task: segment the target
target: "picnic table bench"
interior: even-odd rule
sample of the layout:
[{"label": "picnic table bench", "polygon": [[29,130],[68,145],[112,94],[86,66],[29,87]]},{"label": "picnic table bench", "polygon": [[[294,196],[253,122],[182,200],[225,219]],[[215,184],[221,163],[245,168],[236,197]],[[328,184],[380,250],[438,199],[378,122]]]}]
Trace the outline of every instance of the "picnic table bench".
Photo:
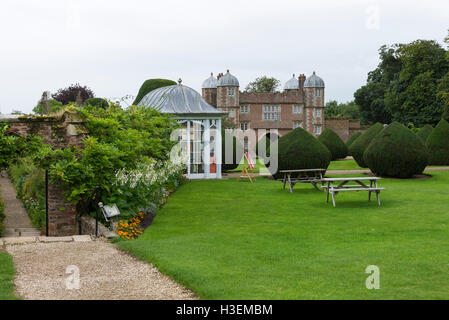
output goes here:
[{"label": "picnic table bench", "polygon": [[293,192],[293,188],[296,183],[311,183],[317,190],[321,191],[317,186],[317,184],[321,183],[323,179],[323,176],[326,170],[324,169],[301,169],[297,170],[281,170],[278,172],[283,174],[283,178],[278,180],[283,180],[283,187],[285,190],[285,186],[288,182],[289,186],[290,192]]},{"label": "picnic table bench", "polygon": [[[346,177],[344,178],[323,178],[322,180],[323,184],[322,188],[326,191],[327,195],[326,202],[329,203],[329,193],[332,197],[333,207],[337,206],[335,205],[335,197],[339,192],[354,191],[368,191],[368,201],[372,200],[371,199],[371,193],[375,192],[378,204],[380,207],[380,191],[386,189],[378,187],[377,182],[382,178],[376,177]],[[356,184],[349,185],[350,182],[354,182]],[[369,185],[364,182],[369,180]]]}]

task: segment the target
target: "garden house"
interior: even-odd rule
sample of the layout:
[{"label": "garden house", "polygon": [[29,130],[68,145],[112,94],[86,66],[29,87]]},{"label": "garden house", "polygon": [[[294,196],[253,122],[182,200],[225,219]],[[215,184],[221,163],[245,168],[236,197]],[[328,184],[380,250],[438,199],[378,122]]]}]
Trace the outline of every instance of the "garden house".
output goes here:
[{"label": "garden house", "polygon": [[180,79],[178,85],[167,86],[156,89],[144,96],[138,105],[153,108],[163,113],[173,115],[181,126],[176,138],[180,143],[182,151],[188,156],[187,174],[187,178],[192,179],[202,179],[221,178],[222,141],[221,132],[221,122],[222,116],[227,112],[220,111],[206,102],[199,93],[189,87],[182,85]]}]

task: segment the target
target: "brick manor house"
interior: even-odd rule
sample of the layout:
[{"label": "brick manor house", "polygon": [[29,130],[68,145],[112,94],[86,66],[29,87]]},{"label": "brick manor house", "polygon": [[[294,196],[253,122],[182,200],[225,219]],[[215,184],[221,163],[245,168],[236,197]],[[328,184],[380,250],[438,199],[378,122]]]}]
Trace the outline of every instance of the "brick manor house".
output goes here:
[{"label": "brick manor house", "polygon": [[360,130],[360,122],[346,119],[324,119],[324,111],[325,83],[315,72],[308,78],[302,73],[296,79],[295,75],[285,83],[284,92],[269,92],[255,93],[239,92],[239,80],[228,71],[225,75],[221,73],[216,78],[212,75],[202,83],[202,96],[209,104],[220,110],[228,112],[229,118],[235,125],[243,130],[253,128],[258,136],[258,129],[277,129],[281,136],[298,127],[302,127],[315,136],[319,136],[326,127],[330,127],[339,134],[345,142],[353,133]]}]

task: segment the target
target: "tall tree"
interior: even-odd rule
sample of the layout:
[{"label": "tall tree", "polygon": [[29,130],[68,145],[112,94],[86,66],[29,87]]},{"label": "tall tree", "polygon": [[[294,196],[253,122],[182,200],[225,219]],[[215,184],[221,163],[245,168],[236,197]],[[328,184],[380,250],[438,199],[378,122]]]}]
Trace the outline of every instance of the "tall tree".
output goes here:
[{"label": "tall tree", "polygon": [[279,80],[272,77],[263,76],[255,79],[255,81],[249,83],[245,89],[245,92],[276,92],[280,85],[280,81]]},{"label": "tall tree", "polygon": [[86,100],[95,96],[92,90],[86,86],[82,86],[77,83],[73,84],[66,88],[60,89],[54,94],[53,93],[52,98],[60,102],[64,105],[69,103],[80,102],[76,100],[79,94],[80,96],[80,100],[82,103]]}]

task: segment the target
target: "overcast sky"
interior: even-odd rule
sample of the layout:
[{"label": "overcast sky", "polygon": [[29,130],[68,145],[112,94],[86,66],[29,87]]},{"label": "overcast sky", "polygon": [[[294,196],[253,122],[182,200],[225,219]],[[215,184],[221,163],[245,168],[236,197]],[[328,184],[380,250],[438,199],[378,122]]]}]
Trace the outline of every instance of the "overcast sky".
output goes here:
[{"label": "overcast sky", "polygon": [[348,101],[353,99],[353,92],[366,82],[367,73],[378,65],[378,48],[382,45],[424,39],[433,39],[442,43],[449,27],[449,0],[405,1],[364,1],[360,0],[298,1],[277,0],[265,1],[164,0],[160,1],[116,0],[2,0],[0,4],[0,112],[4,114],[16,109],[30,113],[44,90],[52,92],[76,82],[91,87],[97,96],[109,98],[121,97],[130,94],[135,95],[144,79],[154,78],[183,79],[183,83],[197,90],[210,73],[225,72],[227,68],[239,79],[242,91],[249,82],[262,75],[273,76],[285,83],[295,73],[309,75],[315,70],[326,82],[326,100]]}]

